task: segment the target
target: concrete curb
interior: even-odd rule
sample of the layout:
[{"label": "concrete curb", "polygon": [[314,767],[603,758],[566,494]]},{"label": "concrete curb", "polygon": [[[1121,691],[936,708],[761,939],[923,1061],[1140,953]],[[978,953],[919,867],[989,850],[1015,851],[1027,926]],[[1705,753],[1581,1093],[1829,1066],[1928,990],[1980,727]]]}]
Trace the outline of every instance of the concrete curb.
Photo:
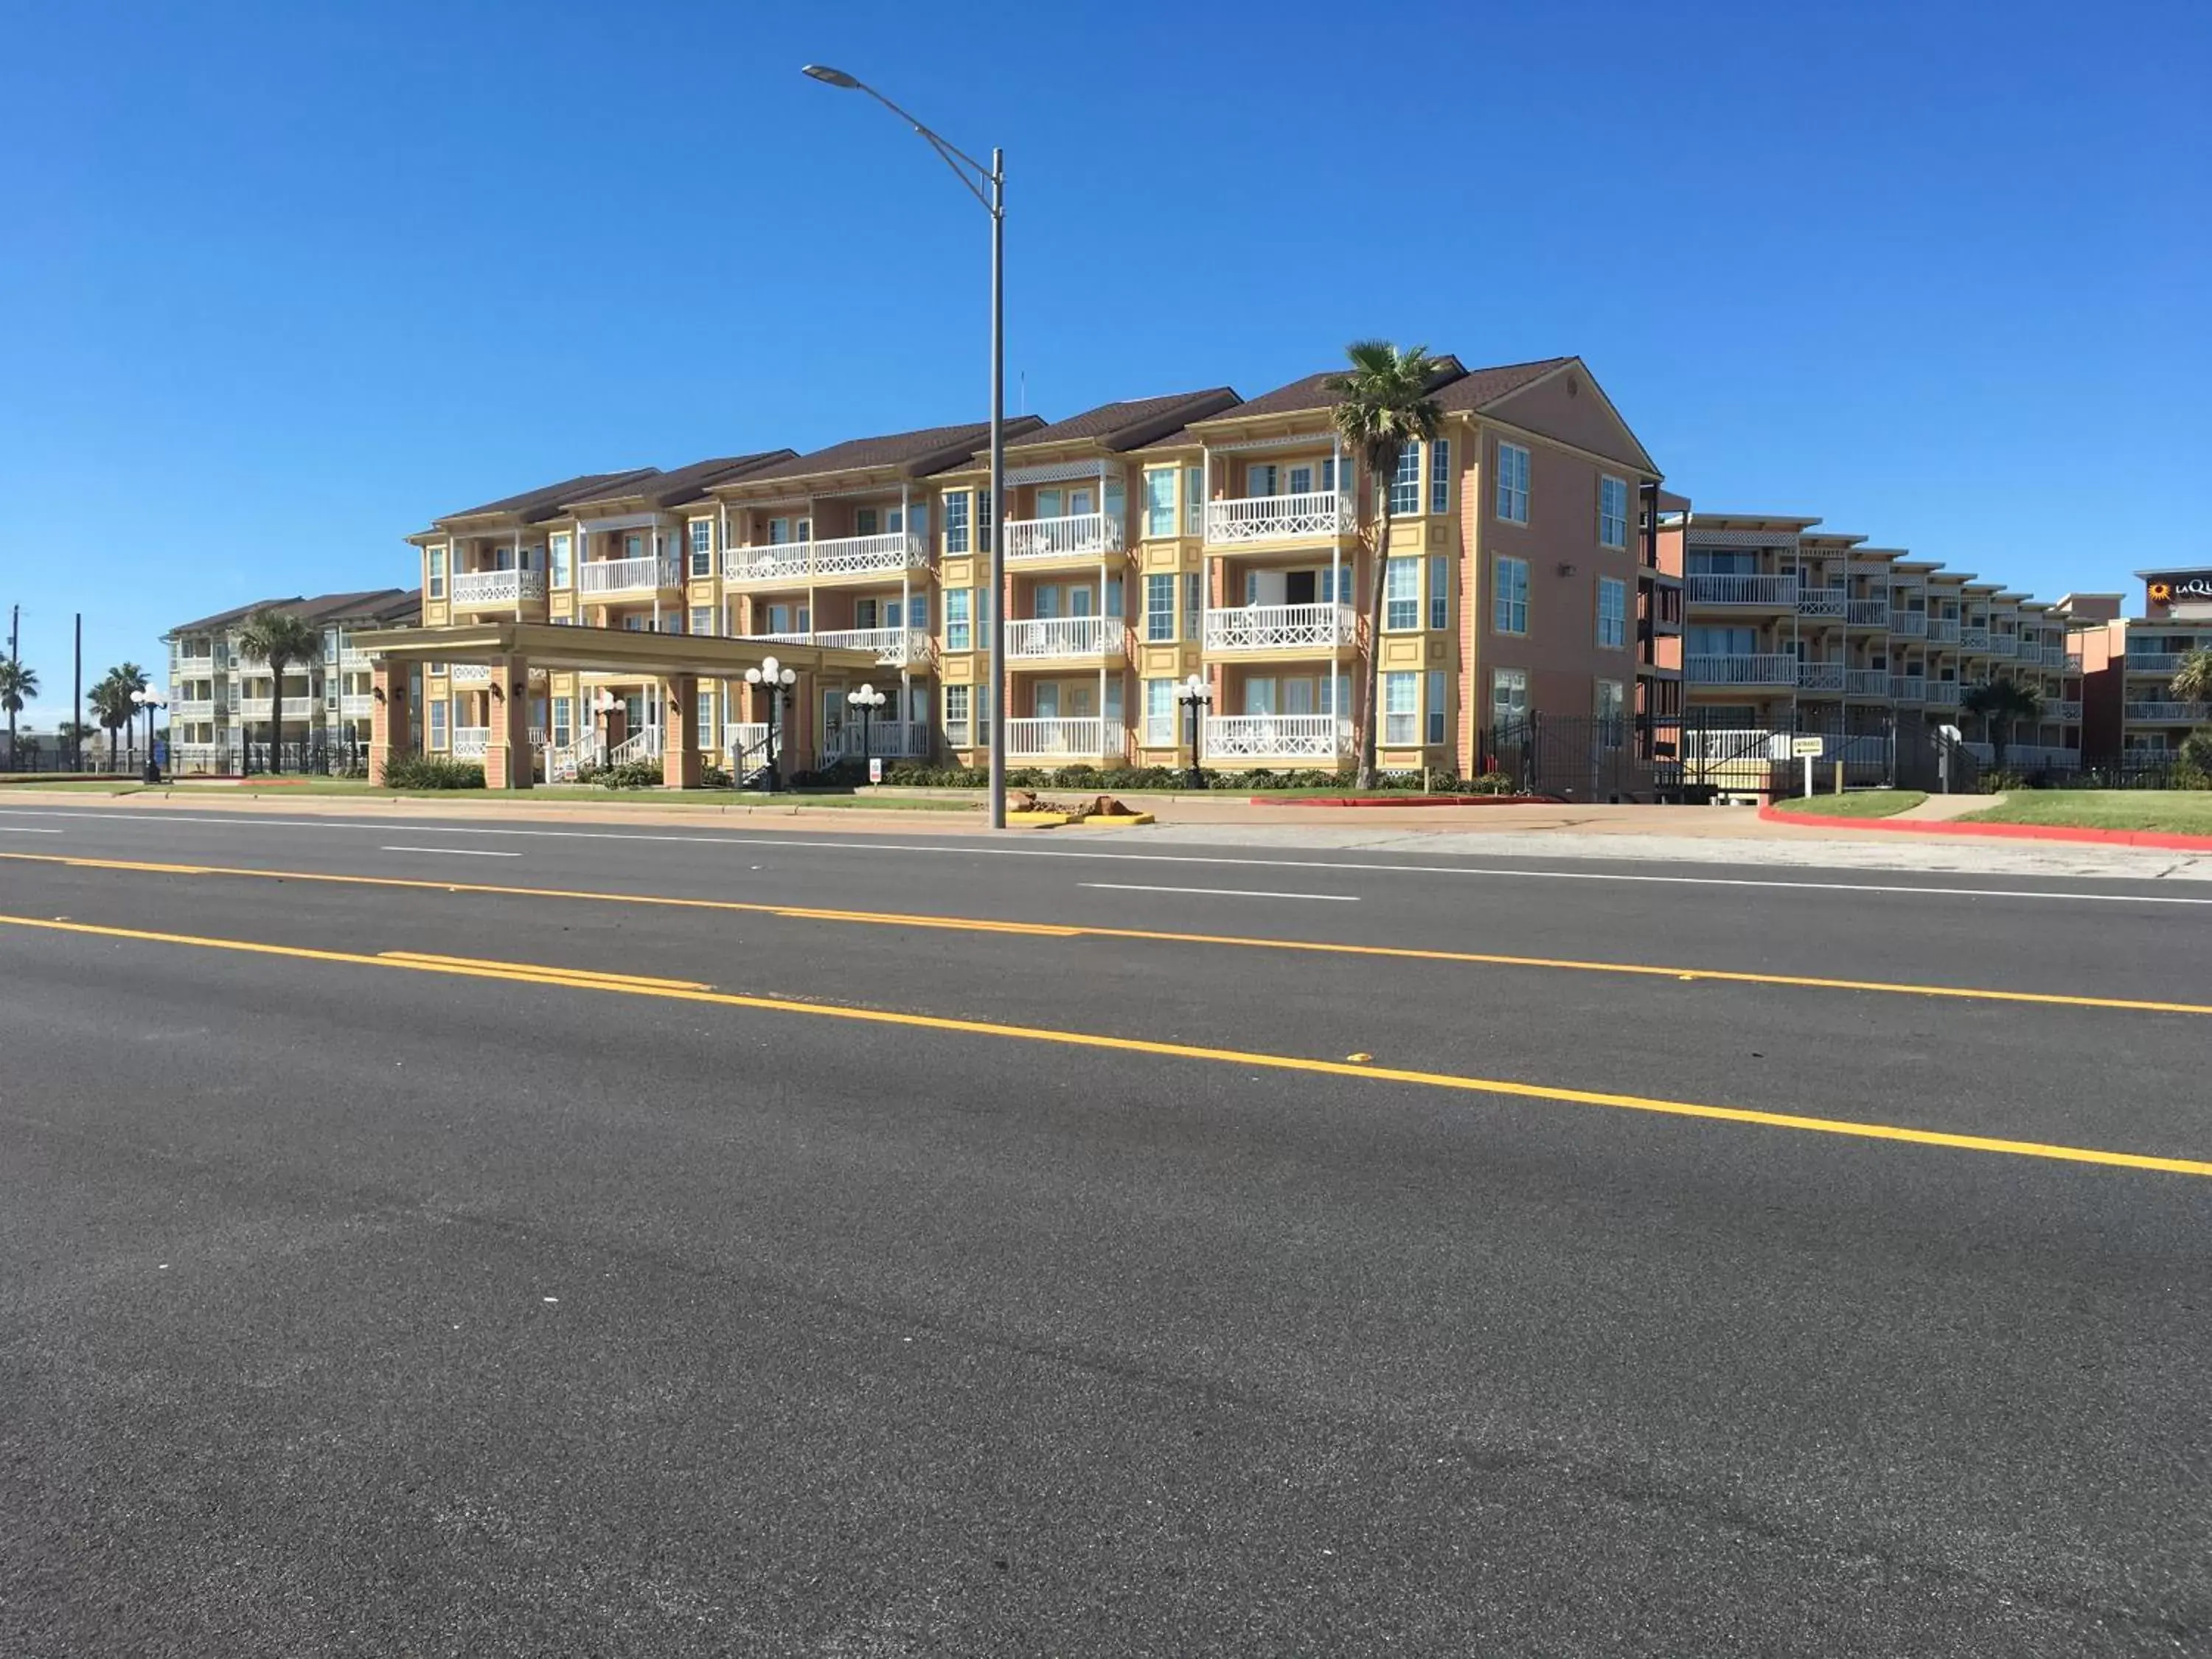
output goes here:
[{"label": "concrete curb", "polygon": [[1513,806],[1567,805],[1563,798],[1543,795],[1435,795],[1336,797],[1304,797],[1292,794],[1285,796],[1252,795],[1247,804],[1257,806],[1297,806],[1329,808]]},{"label": "concrete curb", "polygon": [[1814,827],[1895,831],[1899,833],[1948,835],[1980,839],[2024,840],[2124,846],[2166,850],[2212,853],[2212,837],[2160,832],[2013,823],[1974,823],[1952,820],[1909,820],[1857,817],[1781,811],[1770,804],[1758,809],[1762,821]]}]

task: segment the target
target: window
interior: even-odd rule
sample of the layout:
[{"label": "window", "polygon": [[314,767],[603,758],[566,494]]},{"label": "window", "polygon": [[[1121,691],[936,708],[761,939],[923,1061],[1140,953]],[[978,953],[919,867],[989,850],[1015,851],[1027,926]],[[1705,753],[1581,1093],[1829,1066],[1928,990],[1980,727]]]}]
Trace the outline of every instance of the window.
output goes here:
[{"label": "window", "polygon": [[1526,635],[1528,628],[1528,564],[1525,559],[1502,556],[1496,559],[1493,600],[1493,631],[1503,634]]},{"label": "window", "polygon": [[1439,438],[1431,443],[1430,478],[1430,513],[1443,516],[1449,512],[1451,479],[1450,446],[1449,440]]},{"label": "window", "polygon": [[695,578],[713,575],[714,524],[710,520],[698,519],[689,521],[690,547],[690,574]]},{"label": "window", "polygon": [[1183,617],[1182,636],[1185,641],[1195,641],[1199,638],[1202,574],[1194,571],[1185,573],[1182,579],[1183,596]]},{"label": "window", "polygon": [[905,625],[910,630],[927,632],[930,625],[930,600],[927,593],[912,593],[908,600]]},{"label": "window", "polygon": [[573,558],[571,536],[566,532],[556,532],[550,538],[550,578],[551,586],[557,589],[567,589],[573,586]]},{"label": "window", "polygon": [[768,522],[769,544],[772,545],[787,544],[791,540],[791,521],[786,517],[771,517]]},{"label": "window", "polygon": [[1625,689],[1622,682],[1599,678],[1595,683],[1594,713],[1601,722],[1619,722],[1625,714]]},{"label": "window", "polygon": [[712,635],[714,631],[715,616],[714,605],[693,606],[690,613],[690,632],[695,635]]},{"label": "window", "polygon": [[1394,745],[1411,744],[1416,740],[1418,707],[1419,675],[1413,672],[1391,672],[1384,673],[1384,743]]},{"label": "window", "polygon": [[1271,463],[1255,462],[1248,464],[1245,470],[1246,480],[1246,495],[1248,498],[1271,498],[1277,493],[1278,466]]},{"label": "window", "polygon": [[1184,534],[1196,537],[1202,533],[1205,501],[1205,471],[1203,468],[1188,468],[1183,472]]},{"label": "window", "polygon": [[442,599],[447,592],[447,551],[442,548],[433,548],[428,550],[426,584],[426,599]]},{"label": "window", "polygon": [[948,744],[956,747],[969,746],[969,716],[971,691],[969,686],[963,684],[948,684],[944,688],[943,701],[945,735]]},{"label": "window", "polygon": [[1148,642],[1169,642],[1175,639],[1175,610],[1176,584],[1174,575],[1168,574],[1152,574],[1146,578],[1145,636]]},{"label": "window", "polygon": [[857,508],[854,516],[854,532],[856,536],[872,536],[879,533],[881,517],[879,511],[873,507]]},{"label": "window", "polygon": [[945,594],[945,646],[947,652],[966,652],[973,648],[970,617],[970,592],[965,589],[949,589]]},{"label": "window", "polygon": [[1444,630],[1449,627],[1449,567],[1448,558],[1433,555],[1429,560],[1429,628],[1433,630]]},{"label": "window", "polygon": [[1601,647],[1624,648],[1626,642],[1626,582],[1620,578],[1600,577],[1597,582],[1596,641]]},{"label": "window", "polygon": [[964,554],[969,550],[969,524],[970,496],[966,491],[948,492],[945,498],[945,550],[947,554]]},{"label": "window", "polygon": [[1599,518],[1599,541],[1601,546],[1610,549],[1626,548],[1628,502],[1628,485],[1625,480],[1609,476],[1601,476],[1600,481]]},{"label": "window", "polygon": [[1420,509],[1421,459],[1420,447],[1417,443],[1408,443],[1401,452],[1389,492],[1389,508],[1394,514],[1416,514]]},{"label": "window", "polygon": [[988,489],[975,491],[976,547],[978,551],[987,553],[992,550],[994,522],[991,495]]},{"label": "window", "polygon": [[1524,447],[1501,441],[1498,445],[1496,495],[1496,516],[1502,520],[1523,525],[1528,523],[1529,451]]},{"label": "window", "polygon": [[1426,676],[1425,713],[1425,741],[1431,745],[1441,745],[1447,741],[1446,674],[1442,671],[1429,671]]},{"label": "window", "polygon": [[573,701],[568,697],[556,697],[551,700],[549,738],[555,747],[565,747],[571,742],[573,731]]},{"label": "window", "polygon": [[1176,472],[1166,469],[1154,469],[1146,471],[1144,479],[1146,510],[1146,536],[1154,538],[1172,537],[1176,532],[1176,511],[1175,501]]},{"label": "window", "polygon": [[428,702],[428,746],[434,750],[443,750],[447,747],[447,726],[448,708],[447,700],[441,698]]},{"label": "window", "polygon": [[1525,721],[1528,710],[1527,675],[1525,670],[1494,670],[1492,678],[1492,720],[1494,726],[1507,726]]},{"label": "window", "polygon": [[1177,709],[1176,697],[1177,682],[1171,679],[1149,679],[1145,682],[1145,720],[1142,740],[1146,744],[1155,746],[1173,744],[1178,741],[1176,726]]},{"label": "window", "polygon": [[1421,561],[1415,557],[1393,557],[1387,561],[1384,625],[1390,631],[1413,630],[1420,628],[1419,588]]}]

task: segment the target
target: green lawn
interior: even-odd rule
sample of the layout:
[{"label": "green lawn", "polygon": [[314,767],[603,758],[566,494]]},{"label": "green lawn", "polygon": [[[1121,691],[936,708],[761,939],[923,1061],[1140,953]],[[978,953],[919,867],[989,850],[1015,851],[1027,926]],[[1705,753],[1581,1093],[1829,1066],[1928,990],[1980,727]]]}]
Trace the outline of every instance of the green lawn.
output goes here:
[{"label": "green lawn", "polygon": [[1859,790],[1839,795],[1818,793],[1808,799],[1791,798],[1773,802],[1775,811],[1824,816],[1875,818],[1891,817],[1922,804],[1928,798],[1924,792],[1908,790]]},{"label": "green lawn", "polygon": [[2097,790],[2030,790],[2010,792],[2001,804],[1970,816],[1966,821],[2142,830],[2212,836],[2212,791]]}]

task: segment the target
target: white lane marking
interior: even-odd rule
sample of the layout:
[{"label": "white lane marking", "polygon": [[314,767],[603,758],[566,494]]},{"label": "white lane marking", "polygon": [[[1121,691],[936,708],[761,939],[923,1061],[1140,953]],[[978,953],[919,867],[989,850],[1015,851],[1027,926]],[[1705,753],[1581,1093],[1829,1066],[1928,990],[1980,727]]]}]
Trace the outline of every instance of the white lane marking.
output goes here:
[{"label": "white lane marking", "polygon": [[59,835],[64,832],[58,829],[53,829],[19,826],[0,826],[0,833],[36,834],[46,835]]},{"label": "white lane marking", "polygon": [[460,856],[499,857],[514,858],[522,856],[519,853],[479,849],[469,849],[438,847],[405,846],[386,846],[380,849],[389,852],[425,854]]},{"label": "white lane marking", "polygon": [[[1507,878],[1943,896],[2212,907],[2212,897],[1926,885],[1906,883],[1810,881],[1468,866],[1442,866],[1303,860],[1269,860],[1212,855],[891,842],[858,836],[834,842],[776,836],[708,836],[550,830],[438,823],[436,833],[489,836],[815,849],[866,854],[894,851],[969,856],[1059,859]],[[0,808],[0,816],[85,818],[148,825],[177,823],[233,827],[389,831],[390,824],[335,819],[282,820],[245,812],[210,817],[168,813]],[[2149,881],[2158,878],[2116,873],[2054,879]]]},{"label": "white lane marking", "polygon": [[1085,888],[1176,894],[1337,902],[1360,902],[1358,896],[1314,893],[1247,890],[1226,890],[1202,887],[1186,887],[1115,883],[1086,882],[1079,884]]}]

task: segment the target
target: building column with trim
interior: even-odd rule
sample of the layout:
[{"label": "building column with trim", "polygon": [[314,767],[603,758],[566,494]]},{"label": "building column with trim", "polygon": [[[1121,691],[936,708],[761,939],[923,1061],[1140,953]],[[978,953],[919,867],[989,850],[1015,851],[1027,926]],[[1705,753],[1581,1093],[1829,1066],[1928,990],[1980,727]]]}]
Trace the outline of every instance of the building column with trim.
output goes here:
[{"label": "building column with trim", "polygon": [[385,786],[386,769],[392,762],[407,757],[412,751],[412,720],[409,694],[410,664],[379,659],[372,667],[372,720],[369,754],[369,775],[372,785]]},{"label": "building column with trim", "polygon": [[659,692],[666,699],[663,718],[662,749],[664,787],[677,789],[697,789],[702,784],[703,761],[698,711],[699,678],[696,674],[682,673],[670,676],[659,683]]},{"label": "building column with trim", "polygon": [[485,758],[485,782],[489,789],[517,790],[531,788],[534,781],[534,760],[529,743],[528,660],[521,656],[505,656],[494,659],[488,699],[488,725]]}]

